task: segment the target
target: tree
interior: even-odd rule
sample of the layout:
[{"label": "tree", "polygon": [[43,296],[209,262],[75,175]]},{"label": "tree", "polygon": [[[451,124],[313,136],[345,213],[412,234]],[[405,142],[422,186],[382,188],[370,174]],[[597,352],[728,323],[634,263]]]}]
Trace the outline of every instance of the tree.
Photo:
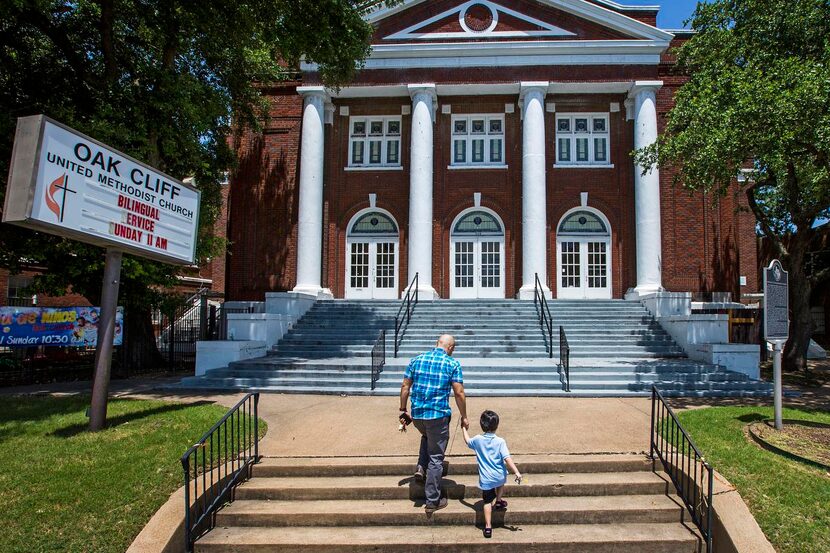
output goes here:
[{"label": "tree", "polygon": [[[767,237],[790,275],[791,329],[784,360],[787,370],[803,369],[812,328],[809,301],[812,290],[830,281],[830,267],[811,272],[806,271],[806,256],[817,222],[830,216],[830,3],[825,0],[718,0],[699,4],[691,20],[695,35],[677,49],[678,68],[690,78],[678,91],[663,134],[653,146],[635,152],[635,158],[643,167],[668,166],[676,169],[676,180],[687,188],[725,194],[736,189],[745,194],[760,233]],[[736,184],[736,176],[743,172],[747,178]]]},{"label": "tree", "polygon": [[[181,179],[193,175],[202,195],[197,258],[220,255],[225,244],[211,233],[220,209],[220,176],[236,162],[228,141],[233,130],[249,126],[257,128],[267,110],[257,83],[278,81],[292,74],[301,58],[318,63],[323,81],[333,87],[348,81],[368,52],[372,29],[361,16],[379,3],[353,0],[212,0],[204,2],[173,0],[5,0],[0,8],[0,174],[7,175],[17,116],[44,113]],[[0,265],[16,273],[28,264],[46,268],[45,273],[34,281],[35,291],[61,295],[69,287],[98,304],[103,264],[102,249],[7,225],[0,226]],[[128,310],[127,332],[134,343],[152,338],[148,306],[176,282],[177,267],[126,255],[124,260],[120,300]]]}]

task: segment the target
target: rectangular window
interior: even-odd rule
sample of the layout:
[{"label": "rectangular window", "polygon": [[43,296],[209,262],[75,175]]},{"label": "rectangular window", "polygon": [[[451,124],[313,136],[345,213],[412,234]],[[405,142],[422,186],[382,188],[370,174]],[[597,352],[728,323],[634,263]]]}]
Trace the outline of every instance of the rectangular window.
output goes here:
[{"label": "rectangular window", "polygon": [[455,164],[462,164],[466,163],[466,140],[454,140],[454,155],[453,159]]},{"label": "rectangular window", "polygon": [[560,162],[567,163],[571,161],[571,152],[570,148],[571,142],[568,138],[558,138],[558,161]]},{"label": "rectangular window", "polygon": [[369,149],[369,162],[371,165],[380,164],[381,162],[381,149],[382,141],[369,141],[370,148]]},{"label": "rectangular window", "polygon": [[578,113],[574,114],[558,113],[556,117],[556,156],[557,164],[564,165],[610,165],[610,135],[609,114]]},{"label": "rectangular window", "polygon": [[362,165],[364,162],[364,141],[352,141],[352,146],[351,165]]},{"label": "rectangular window", "polygon": [[452,122],[453,145],[452,166],[502,165],[505,161],[504,116],[500,115],[458,115],[453,117]]},{"label": "rectangular window", "polygon": [[576,138],[576,162],[589,162],[589,156],[588,147],[589,143],[587,138]]},{"label": "rectangular window", "polygon": [[349,167],[364,167],[383,166],[399,167],[401,163],[400,154],[401,128],[401,117],[371,117],[367,118],[353,117],[350,120]]}]

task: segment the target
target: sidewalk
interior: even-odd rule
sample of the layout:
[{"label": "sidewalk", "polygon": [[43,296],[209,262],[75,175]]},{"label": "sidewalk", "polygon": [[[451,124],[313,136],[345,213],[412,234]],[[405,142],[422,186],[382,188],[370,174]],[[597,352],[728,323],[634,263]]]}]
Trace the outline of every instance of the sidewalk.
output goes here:
[{"label": "sidewalk", "polygon": [[[259,416],[268,423],[268,431],[260,446],[262,454],[270,456],[350,456],[417,455],[420,435],[412,426],[407,433],[399,433],[397,420],[399,401],[398,397],[347,397],[323,395],[260,394]],[[471,432],[479,433],[478,418],[483,409],[495,410],[502,417],[499,432],[506,439],[512,453],[626,453],[647,451],[651,401],[646,398],[485,398],[467,397],[468,411],[471,421]],[[170,382],[170,377],[112,381],[110,389],[111,397],[153,399],[177,402],[209,401],[230,407],[244,395],[237,393],[222,394],[155,391],[159,386]],[[0,390],[0,394],[89,394],[91,387],[89,382],[25,386]],[[458,413],[452,398],[453,415],[449,454],[469,454],[460,431]]]}]

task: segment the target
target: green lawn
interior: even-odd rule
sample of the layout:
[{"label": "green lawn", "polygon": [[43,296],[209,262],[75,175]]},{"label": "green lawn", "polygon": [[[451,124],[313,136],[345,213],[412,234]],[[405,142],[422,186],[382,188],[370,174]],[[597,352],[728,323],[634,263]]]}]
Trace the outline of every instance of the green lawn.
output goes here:
[{"label": "green lawn", "polygon": [[85,414],[89,399],[84,397],[16,397],[2,399],[0,421],[0,552],[123,552],[155,512],[182,483],[181,455],[228,410],[215,405],[182,405],[156,401],[112,400],[108,408],[109,429],[93,434],[84,431],[87,421]]},{"label": "green lawn", "polygon": [[[745,438],[743,428],[747,423],[773,417],[772,408],[747,407],[718,407],[686,411],[678,414],[680,420],[708,461],[736,487],[771,543],[782,553],[830,553],[830,475],[820,470],[761,449]],[[783,418],[799,419],[830,423],[830,412],[784,409]]]}]

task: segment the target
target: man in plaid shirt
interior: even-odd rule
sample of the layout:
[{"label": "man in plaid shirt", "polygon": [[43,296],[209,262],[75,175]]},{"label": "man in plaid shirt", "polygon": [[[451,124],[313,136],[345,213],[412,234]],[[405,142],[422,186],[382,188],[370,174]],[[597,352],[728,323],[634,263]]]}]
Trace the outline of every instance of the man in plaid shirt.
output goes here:
[{"label": "man in plaid shirt", "polygon": [[462,427],[469,428],[466,410],[466,403],[461,366],[459,362],[451,357],[455,347],[455,338],[450,335],[441,335],[438,340],[435,348],[412,359],[405,372],[400,395],[400,409],[402,418],[406,415],[407,402],[411,397],[411,404],[413,424],[422,435],[418,463],[415,478],[425,482],[425,512],[429,515],[447,506],[448,500],[441,497],[441,483],[444,456],[449,440],[449,425],[451,414],[448,394],[453,391],[460,414]]}]

